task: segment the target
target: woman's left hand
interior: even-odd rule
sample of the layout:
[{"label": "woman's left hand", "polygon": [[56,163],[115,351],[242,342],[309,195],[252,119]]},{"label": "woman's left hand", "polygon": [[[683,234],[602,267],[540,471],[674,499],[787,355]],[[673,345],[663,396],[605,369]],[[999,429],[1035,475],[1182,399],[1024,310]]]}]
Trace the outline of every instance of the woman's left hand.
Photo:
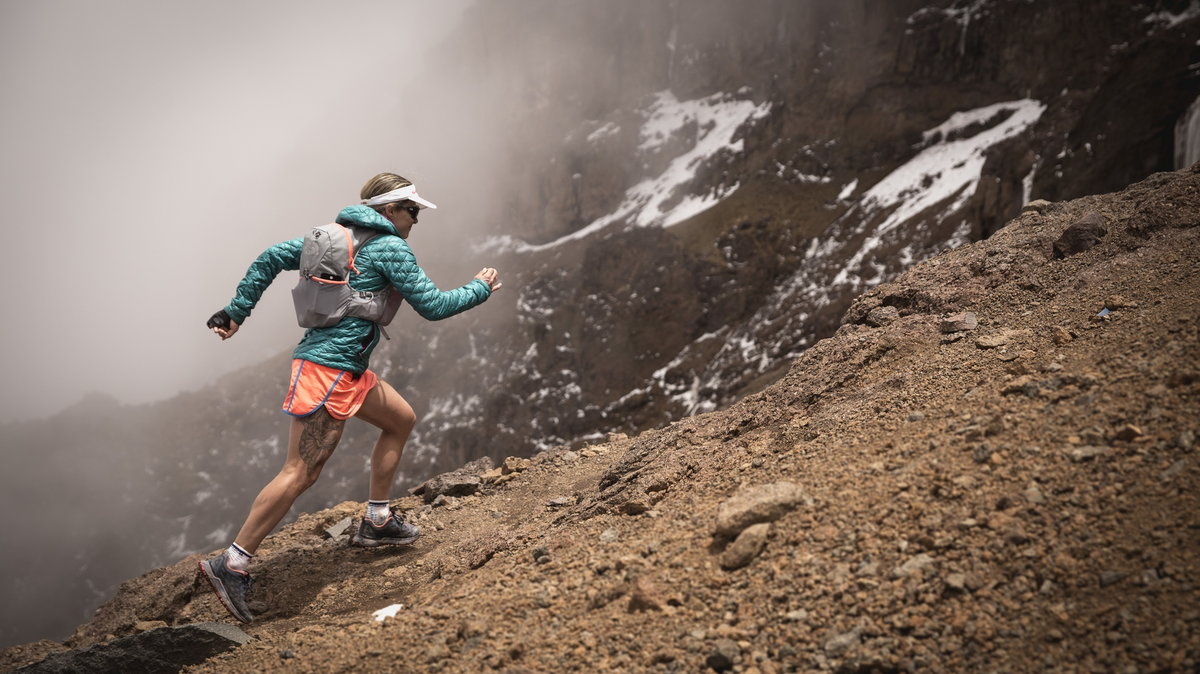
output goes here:
[{"label": "woman's left hand", "polygon": [[498,271],[494,268],[484,268],[474,277],[477,279],[482,280],[487,283],[491,291],[494,292],[500,289],[503,285],[498,280]]}]

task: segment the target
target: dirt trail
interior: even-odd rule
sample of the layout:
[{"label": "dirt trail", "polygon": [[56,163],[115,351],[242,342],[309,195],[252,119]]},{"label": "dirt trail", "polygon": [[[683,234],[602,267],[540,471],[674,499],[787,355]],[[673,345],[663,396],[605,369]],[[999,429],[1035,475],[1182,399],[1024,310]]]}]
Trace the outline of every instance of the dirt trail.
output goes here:
[{"label": "dirt trail", "polygon": [[[684,420],[634,438],[617,437],[577,452],[549,451],[475,495],[430,508],[413,496],[398,501],[426,534],[411,551],[361,551],[324,539],[319,532],[362,507],[354,502],[304,517],[266,540],[256,567],[254,641],[188,671],[704,671],[1196,671],[1200,666],[1200,457],[1196,450],[1200,388],[1200,168],[1150,178],[1120,193],[1032,207],[990,239],[938,256],[859,298],[838,333],[805,352],[783,380],[723,411]],[[137,621],[191,622],[229,619],[214,597],[194,582],[195,557],[131,581],[70,642],[79,647],[135,631]],[[1093,235],[1094,247],[1059,258],[1054,246],[1066,230]],[[4,652],[8,664],[26,663],[55,645],[44,642]],[[748,511],[738,511],[739,500],[773,483],[789,483]],[[398,616],[376,623],[372,611],[402,603]],[[720,522],[729,522],[738,540],[713,536]]]}]

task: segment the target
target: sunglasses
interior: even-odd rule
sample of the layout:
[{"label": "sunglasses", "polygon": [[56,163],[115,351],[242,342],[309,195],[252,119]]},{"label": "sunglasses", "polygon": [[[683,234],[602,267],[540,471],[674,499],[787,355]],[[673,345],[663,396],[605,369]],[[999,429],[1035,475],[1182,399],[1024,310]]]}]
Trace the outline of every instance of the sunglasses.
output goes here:
[{"label": "sunglasses", "polygon": [[401,209],[405,211],[415,220],[417,219],[420,211],[420,207],[415,205],[411,205],[409,206],[402,206]]}]

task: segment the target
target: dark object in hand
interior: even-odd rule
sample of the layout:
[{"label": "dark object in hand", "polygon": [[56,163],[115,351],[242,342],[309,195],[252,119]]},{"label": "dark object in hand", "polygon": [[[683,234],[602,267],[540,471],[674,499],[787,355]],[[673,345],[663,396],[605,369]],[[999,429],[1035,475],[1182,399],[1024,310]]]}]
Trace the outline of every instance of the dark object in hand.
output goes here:
[{"label": "dark object in hand", "polygon": [[223,309],[211,315],[206,324],[208,328],[216,328],[229,329],[231,322],[231,318],[224,309]]}]

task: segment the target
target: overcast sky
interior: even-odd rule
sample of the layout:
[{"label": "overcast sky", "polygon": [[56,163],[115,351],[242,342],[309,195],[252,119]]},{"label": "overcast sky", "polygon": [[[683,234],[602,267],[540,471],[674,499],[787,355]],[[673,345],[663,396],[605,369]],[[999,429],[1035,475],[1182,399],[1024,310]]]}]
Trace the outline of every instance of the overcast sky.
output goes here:
[{"label": "overcast sky", "polygon": [[[356,200],[359,188],[375,172],[390,170],[406,173],[435,202],[446,173],[427,158],[404,153],[404,131],[397,123],[405,106],[435,104],[421,80],[421,60],[460,18],[466,0],[284,1],[0,0],[0,223],[4,231],[7,290],[0,294],[4,325],[1,355],[5,382],[0,421],[43,416],[73,404],[90,391],[106,392],[129,404],[159,399],[213,380],[218,375],[290,349],[302,332],[292,317],[288,292],[293,280],[278,281],[235,340],[223,343],[202,327],[206,317],[226,303],[249,262],[264,248],[331,219],[339,208]],[[469,280],[463,279],[433,279],[445,288]]]}]

